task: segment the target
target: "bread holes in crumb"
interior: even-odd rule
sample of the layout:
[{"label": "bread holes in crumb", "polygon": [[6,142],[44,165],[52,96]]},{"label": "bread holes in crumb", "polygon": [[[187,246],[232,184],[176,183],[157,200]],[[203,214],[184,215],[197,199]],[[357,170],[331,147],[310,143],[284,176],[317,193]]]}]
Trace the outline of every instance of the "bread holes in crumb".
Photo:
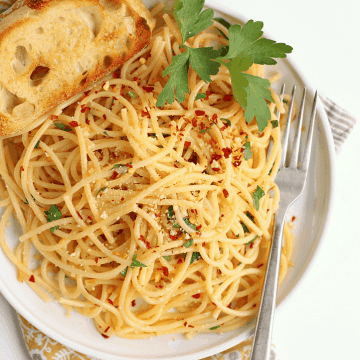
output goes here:
[{"label": "bread holes in crumb", "polygon": [[[85,85],[85,84],[87,80],[87,76],[86,76],[80,81],[79,86],[81,86]],[[82,75],[85,76],[83,75],[87,75],[88,71],[86,71],[88,70],[84,71]]]},{"label": "bread holes in crumb", "polygon": [[0,112],[7,114],[12,115],[12,117],[20,120],[24,117],[30,116],[35,110],[35,106],[26,101],[26,99],[21,98],[9,91],[7,88],[0,84]]},{"label": "bread holes in crumb", "polygon": [[35,32],[37,35],[40,35],[44,33],[44,31],[43,27],[40,27],[36,29]]},{"label": "bread holes in crumb", "polygon": [[25,47],[21,45],[20,45],[16,47],[16,52],[15,52],[13,60],[10,62],[10,66],[16,75],[21,75],[25,73],[31,63],[31,59]]},{"label": "bread holes in crumb", "polygon": [[113,62],[113,58],[111,57],[112,56],[106,55],[103,60],[103,65],[104,69],[106,69],[111,66],[111,65]]},{"label": "bread holes in crumb", "polygon": [[130,49],[132,45],[132,39],[130,37],[126,36],[125,38],[125,42],[124,43],[127,49]]},{"label": "bread holes in crumb", "polygon": [[111,1],[107,0],[100,0],[100,5],[102,5],[106,11],[112,12],[116,12],[119,11],[122,5],[120,2]]},{"label": "bread holes in crumb", "polygon": [[45,78],[48,74],[50,70],[51,69],[45,66],[37,66],[31,74],[30,77],[30,85],[31,87],[35,87],[41,84]]},{"label": "bread holes in crumb", "polygon": [[94,6],[87,6],[89,7],[84,7],[77,9],[76,8],[76,13],[81,16],[81,17],[84,21],[90,32],[90,42],[94,41],[100,32],[102,27],[102,24],[103,20],[102,15],[98,7]]}]

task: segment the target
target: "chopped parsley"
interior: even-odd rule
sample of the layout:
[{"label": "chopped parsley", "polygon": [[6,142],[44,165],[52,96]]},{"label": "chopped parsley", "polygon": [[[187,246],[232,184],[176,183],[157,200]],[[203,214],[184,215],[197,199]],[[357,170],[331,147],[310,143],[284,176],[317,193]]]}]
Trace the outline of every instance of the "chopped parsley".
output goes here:
[{"label": "chopped parsley", "polygon": [[148,266],[142,263],[137,260],[136,261],[137,255],[138,254],[134,254],[133,257],[132,262],[130,266],[131,268],[138,267],[146,267]]},{"label": "chopped parsley", "polygon": [[187,225],[194,230],[196,230],[196,225],[191,223],[190,222],[188,217],[184,217],[183,219],[186,224]]},{"label": "chopped parsley", "polygon": [[66,132],[73,130],[70,128],[66,128],[65,124],[61,123],[54,123],[55,126],[64,131],[68,131]]},{"label": "chopped parsley", "polygon": [[137,98],[137,97],[134,91],[130,91],[129,90],[128,95],[133,98]]},{"label": "chopped parsley", "polygon": [[175,214],[173,208],[173,207],[171,204],[168,209],[167,218],[171,223],[173,227],[178,228],[179,226],[176,222],[175,218]]},{"label": "chopped parsley", "polygon": [[258,234],[256,237],[255,235],[255,238],[250,241],[246,243],[245,244],[245,245],[249,245],[250,244],[258,238]]},{"label": "chopped parsley", "polygon": [[216,325],[218,326],[211,327],[210,330],[214,330],[220,328],[220,325]]},{"label": "chopped parsley", "polygon": [[278,120],[272,120],[271,123],[273,128],[277,128],[279,125]]},{"label": "chopped parsley", "polygon": [[256,210],[258,211],[259,209],[259,201],[265,194],[263,190],[258,186],[255,192],[254,191],[252,195],[253,199],[253,204]]},{"label": "chopped parsley", "polygon": [[104,187],[100,189],[97,194],[97,195],[101,194],[99,193],[102,192],[106,189],[108,188],[106,187]]},{"label": "chopped parsley", "polygon": [[107,136],[109,137],[109,135],[106,131],[102,132]]},{"label": "chopped parsley", "polygon": [[39,146],[40,142],[40,140],[38,141],[37,142],[34,147],[36,150]]},{"label": "chopped parsley", "polygon": [[245,140],[243,155],[244,153],[244,158],[246,161],[252,158],[253,154],[251,148],[250,142],[248,141],[248,137],[245,138],[246,142]]},{"label": "chopped parsley", "polygon": [[200,252],[193,252],[191,257],[190,264],[191,264],[195,261],[199,260],[201,257],[201,256]]},{"label": "chopped parsley", "polygon": [[192,238],[186,242],[183,246],[187,248],[193,245],[193,239]]},{"label": "chopped parsley", "polygon": [[169,262],[171,261],[171,255],[167,256],[163,256],[163,258]]},{"label": "chopped parsley", "polygon": [[125,267],[124,270],[123,270],[119,273],[124,277],[126,277],[127,272],[128,268],[129,267]]},{"label": "chopped parsley", "polygon": [[208,96],[207,95],[206,93],[198,93],[195,98],[195,101],[200,99],[204,99]]},{"label": "chopped parsley", "polygon": [[[51,205],[50,209],[48,211],[44,211],[45,215],[47,215],[47,222],[50,222],[61,219],[62,215],[61,211],[58,209],[57,205],[53,204],[55,205]],[[58,224],[57,226],[50,228],[51,233],[54,233],[55,230],[59,229],[59,228]]]},{"label": "chopped parsley", "polygon": [[221,120],[223,120],[227,122],[228,126],[231,126],[231,121],[230,120],[225,118],[221,118]]}]

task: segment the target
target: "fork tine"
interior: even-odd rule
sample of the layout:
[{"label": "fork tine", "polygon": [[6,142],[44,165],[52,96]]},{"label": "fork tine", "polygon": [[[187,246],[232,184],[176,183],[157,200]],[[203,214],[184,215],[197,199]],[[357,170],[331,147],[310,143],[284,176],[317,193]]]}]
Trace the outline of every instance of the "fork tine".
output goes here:
[{"label": "fork tine", "polygon": [[291,158],[289,166],[293,169],[296,169],[298,165],[300,143],[300,141],[302,129],[303,117],[304,113],[304,109],[306,93],[306,88],[304,88],[303,95],[301,102],[298,118],[298,122],[295,136],[294,141]]},{"label": "fork tine", "polygon": [[289,107],[288,115],[287,119],[286,126],[282,143],[282,152],[280,164],[280,167],[285,166],[286,157],[288,144],[288,140],[289,136],[291,119],[294,101],[294,97],[296,89],[296,85],[294,85],[292,92],[292,96],[291,101]]},{"label": "fork tine", "polygon": [[313,134],[315,119],[316,111],[316,107],[318,95],[317,90],[314,97],[312,110],[309,127],[308,133],[303,160],[301,166],[301,170],[303,170],[307,171],[309,166],[311,151]]}]

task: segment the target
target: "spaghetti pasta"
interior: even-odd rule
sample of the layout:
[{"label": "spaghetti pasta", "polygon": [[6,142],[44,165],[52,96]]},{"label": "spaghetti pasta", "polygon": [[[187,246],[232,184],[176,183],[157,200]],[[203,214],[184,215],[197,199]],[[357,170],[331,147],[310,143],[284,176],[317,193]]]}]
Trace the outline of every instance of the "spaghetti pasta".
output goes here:
[{"label": "spaghetti pasta", "polygon": [[[178,29],[170,15],[163,15],[164,25],[155,29],[151,44],[126,63],[119,72],[56,110],[34,128],[13,138],[0,140],[1,205],[6,208],[0,224],[0,242],[3,250],[18,268],[18,281],[25,281],[47,302],[54,298],[69,312],[74,309],[83,315],[93,319],[97,330],[105,337],[112,335],[128,338],[144,338],[170,333],[184,333],[189,338],[198,332],[225,332],[244,326],[257,312],[268,252],[270,246],[274,215],[278,207],[280,195],[274,179],[278,170],[281,151],[279,127],[273,128],[270,124],[260,135],[255,121],[248,124],[244,117],[244,111],[232,96],[230,74],[223,65],[211,83],[204,83],[192,69],[189,74],[190,93],[185,102],[156,107],[156,99],[167,81],[161,75],[176,53],[180,53]],[[7,246],[4,232],[6,224],[11,214],[15,215],[24,231],[14,252]],[[228,30],[216,21],[211,28],[188,40],[189,46],[200,47],[219,39],[215,32],[217,26],[224,34]],[[289,231],[283,250],[280,279],[284,278],[291,262],[292,240]],[[273,93],[275,103],[269,105],[274,120],[274,106],[284,114],[287,106]],[[252,75],[265,74],[262,66],[254,65],[248,70]],[[36,249],[37,266],[30,267],[32,247]],[[254,194],[259,189],[264,192],[255,205]],[[158,17],[163,14],[157,6]]]}]

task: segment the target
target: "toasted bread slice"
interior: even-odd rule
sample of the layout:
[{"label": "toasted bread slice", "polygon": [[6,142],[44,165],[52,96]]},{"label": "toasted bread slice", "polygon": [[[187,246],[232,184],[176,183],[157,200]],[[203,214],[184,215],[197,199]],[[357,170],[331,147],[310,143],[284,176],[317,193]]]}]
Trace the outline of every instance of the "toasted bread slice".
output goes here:
[{"label": "toasted bread slice", "polygon": [[11,12],[0,21],[0,136],[11,136],[64,101],[87,88],[91,84],[117,68],[149,44],[154,22],[149,12],[140,0],[27,0],[23,6]]}]

